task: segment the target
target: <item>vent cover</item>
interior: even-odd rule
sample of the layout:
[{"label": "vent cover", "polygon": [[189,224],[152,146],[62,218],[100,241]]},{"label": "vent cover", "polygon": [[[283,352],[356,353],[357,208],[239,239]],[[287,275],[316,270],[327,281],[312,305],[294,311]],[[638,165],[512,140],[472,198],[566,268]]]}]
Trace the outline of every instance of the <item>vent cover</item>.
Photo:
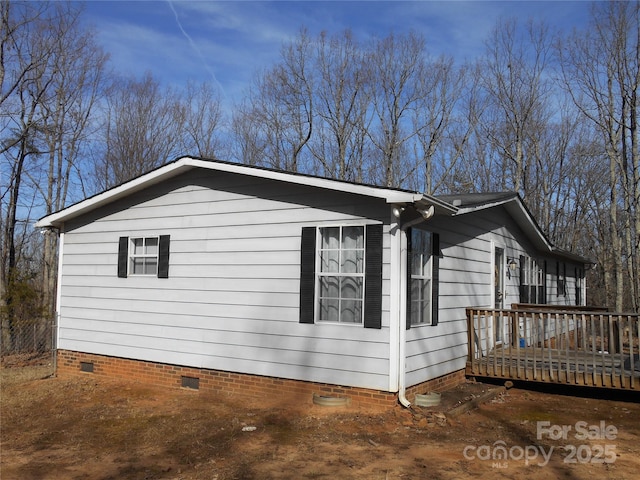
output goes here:
[{"label": "vent cover", "polygon": [[94,364],[91,362],[80,362],[80,370],[83,372],[93,373],[94,371]]},{"label": "vent cover", "polygon": [[183,376],[180,378],[182,379],[181,384],[183,388],[186,388],[198,390],[199,388],[199,378]]}]

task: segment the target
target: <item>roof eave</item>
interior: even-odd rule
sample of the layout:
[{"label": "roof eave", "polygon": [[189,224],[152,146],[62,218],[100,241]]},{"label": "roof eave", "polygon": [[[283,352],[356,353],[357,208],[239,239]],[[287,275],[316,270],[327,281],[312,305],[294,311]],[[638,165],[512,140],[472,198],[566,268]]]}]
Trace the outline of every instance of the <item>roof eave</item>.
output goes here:
[{"label": "roof eave", "polygon": [[420,199],[415,202],[417,208],[427,208],[431,206],[435,208],[436,213],[440,214],[449,215],[453,215],[457,214],[459,210],[458,207],[443,201],[435,197],[423,194]]},{"label": "roof eave", "polygon": [[396,203],[415,202],[422,198],[422,194],[407,191],[387,189],[366,185],[339,181],[332,179],[303,175],[299,175],[289,172],[265,169],[249,168],[245,165],[223,162],[214,163],[204,160],[189,158],[189,163],[195,167],[203,168],[256,177],[321,188],[327,190],[339,191],[383,199],[390,204]]},{"label": "roof eave", "polygon": [[558,257],[572,261],[578,262],[587,265],[594,265],[598,263],[594,260],[572,252],[556,247],[552,247],[553,253]]},{"label": "roof eave", "polygon": [[503,205],[512,216],[525,233],[532,241],[537,248],[559,258],[589,265],[597,264],[594,260],[571,252],[555,246],[548,240],[520,197],[516,194],[493,202],[461,208],[458,212],[459,215]]},{"label": "roof eave", "polygon": [[448,204],[416,192],[388,189],[372,186],[339,181],[318,177],[299,175],[287,172],[258,168],[252,168],[245,165],[223,162],[215,162],[189,157],[181,158],[115,187],[38,220],[35,225],[38,228],[61,228],[65,222],[109,203],[113,202],[193,168],[199,168],[239,174],[284,182],[321,188],[327,190],[338,191],[382,199],[389,204],[409,204],[419,202],[424,202],[442,209],[446,209]]},{"label": "roof eave", "polygon": [[473,212],[487,209],[499,206],[504,206],[514,218],[518,224],[531,240],[538,249],[545,251],[552,252],[554,247],[544,234],[535,220],[517,194],[512,195],[514,196],[484,204],[460,208],[457,214],[461,215]]},{"label": "roof eave", "polygon": [[158,183],[166,179],[180,174],[192,168],[189,162],[184,157],[174,162],[167,164],[162,167],[108,190],[95,195],[59,211],[44,217],[37,221],[35,225],[36,228],[59,228],[67,221],[90,211],[118,200],[136,192]]}]

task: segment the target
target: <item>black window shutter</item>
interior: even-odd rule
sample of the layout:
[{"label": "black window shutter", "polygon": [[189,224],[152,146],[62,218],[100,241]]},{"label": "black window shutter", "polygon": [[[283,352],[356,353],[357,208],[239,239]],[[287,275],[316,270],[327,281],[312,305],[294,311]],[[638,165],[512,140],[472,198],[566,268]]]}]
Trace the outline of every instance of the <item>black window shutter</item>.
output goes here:
[{"label": "black window shutter", "polygon": [[302,227],[301,246],[300,277],[300,312],[299,323],[314,324],[315,297],[315,280],[316,274],[315,270],[316,262],[316,227]]},{"label": "black window shutter", "polygon": [[439,234],[433,232],[432,237],[432,312],[431,325],[438,325],[439,319],[439,261],[441,253],[440,250],[440,243]]},{"label": "black window shutter", "polygon": [[365,263],[365,288],[364,311],[364,327],[381,329],[382,297],[382,252],[383,228],[382,224],[366,225],[365,232],[365,252],[366,256]]},{"label": "black window shutter", "polygon": [[129,241],[128,237],[120,237],[119,240],[118,259],[117,276],[120,278],[127,278],[128,251],[128,245]]},{"label": "black window shutter", "polygon": [[161,235],[159,238],[159,246],[158,253],[159,251],[158,262],[158,278],[169,278],[169,257],[170,235]]},{"label": "black window shutter", "polygon": [[411,294],[412,288],[412,229],[408,228],[406,232],[407,242],[407,270],[406,275],[407,279],[406,306],[406,328],[407,330],[411,328],[412,302],[412,298]]},{"label": "black window shutter", "polygon": [[520,274],[519,278],[520,292],[520,300],[519,298],[520,303],[529,303],[529,287],[525,283],[526,260],[526,256],[520,255]]}]

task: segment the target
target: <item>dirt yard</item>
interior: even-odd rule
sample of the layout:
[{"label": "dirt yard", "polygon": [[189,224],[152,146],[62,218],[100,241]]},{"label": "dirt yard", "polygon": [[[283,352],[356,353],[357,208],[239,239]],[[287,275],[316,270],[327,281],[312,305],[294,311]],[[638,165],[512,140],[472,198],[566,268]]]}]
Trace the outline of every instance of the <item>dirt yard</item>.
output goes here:
[{"label": "dirt yard", "polygon": [[420,408],[410,411],[398,407],[390,411],[365,411],[344,407],[315,407],[309,399],[293,399],[286,404],[210,395],[192,391],[163,389],[87,376],[69,379],[37,378],[44,372],[36,367],[1,369],[1,479],[10,480],[85,479],[89,480],[154,479],[200,479],[213,480],[244,479],[342,479],[382,480],[491,478],[496,479],[636,479],[640,470],[640,398],[604,400],[580,396],[518,389],[492,391],[495,397],[471,411],[455,415],[463,405],[471,405],[496,386],[470,382],[456,391],[445,393],[440,407]]}]

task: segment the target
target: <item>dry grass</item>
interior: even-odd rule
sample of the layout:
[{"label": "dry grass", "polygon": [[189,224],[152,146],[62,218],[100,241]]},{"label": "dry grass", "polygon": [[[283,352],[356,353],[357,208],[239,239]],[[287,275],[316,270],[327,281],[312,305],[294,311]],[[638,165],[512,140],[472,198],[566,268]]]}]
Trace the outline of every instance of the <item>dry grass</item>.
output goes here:
[{"label": "dry grass", "polygon": [[[43,378],[38,366],[21,369],[1,369],[2,480],[95,479],[239,480],[244,479],[334,479],[377,480],[433,478],[452,479],[487,477],[544,479],[549,478],[635,478],[640,466],[638,439],[640,435],[640,403],[615,402],[514,390],[479,409],[439,424],[428,410],[407,411],[399,407],[387,412],[320,407],[299,399],[286,404],[255,401],[183,390],[169,390],[88,376],[63,379]],[[592,464],[567,465],[559,453],[547,467],[532,469],[517,461],[497,471],[490,462],[466,459],[463,455],[465,445],[490,445],[500,439],[510,445],[526,445],[535,440],[536,421],[541,419],[569,425],[581,420],[596,423],[603,419],[619,428],[620,436],[615,440],[618,457],[614,465]],[[459,391],[457,397],[465,399],[465,391]],[[469,384],[469,391],[480,388]]]}]

